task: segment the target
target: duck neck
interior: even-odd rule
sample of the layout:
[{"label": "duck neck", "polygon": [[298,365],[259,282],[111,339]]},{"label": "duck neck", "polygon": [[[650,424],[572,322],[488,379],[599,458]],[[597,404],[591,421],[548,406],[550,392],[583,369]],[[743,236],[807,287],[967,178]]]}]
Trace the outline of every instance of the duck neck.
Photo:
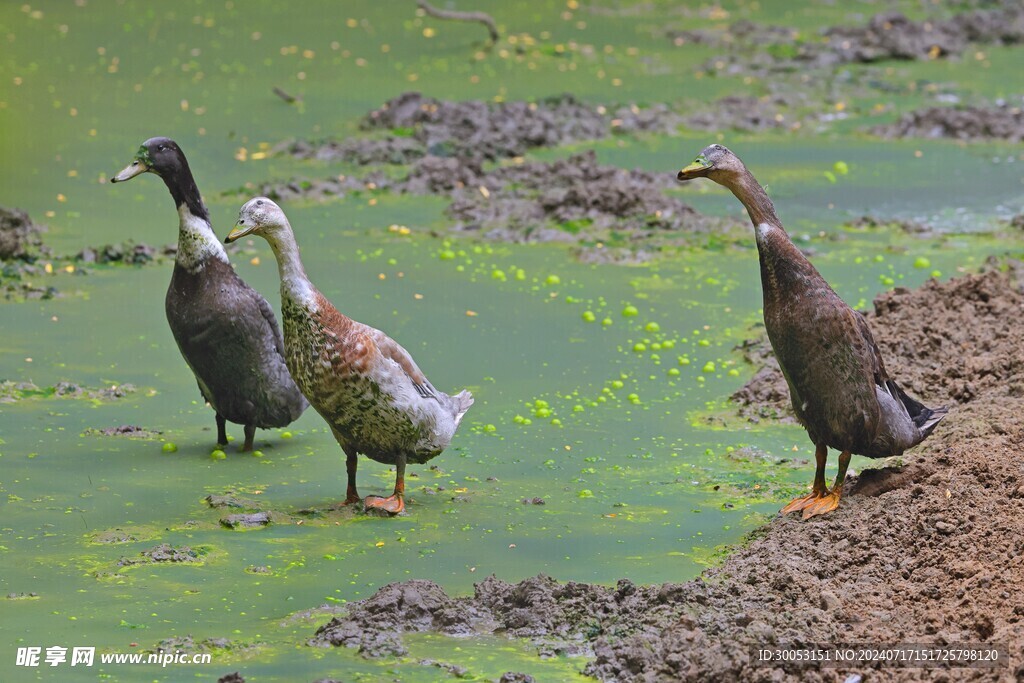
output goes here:
[{"label": "duck neck", "polygon": [[291,301],[306,308],[312,308],[315,302],[314,289],[305,271],[300,258],[299,248],[290,227],[286,225],[284,230],[277,230],[272,234],[267,234],[266,238],[274,253],[277,261],[281,284],[280,288],[282,301]]},{"label": "duck neck", "polygon": [[753,225],[757,227],[763,224],[768,224],[776,227],[784,232],[782,224],[775,211],[774,206],[767,193],[748,170],[744,168],[742,173],[725,184],[744,206]]},{"label": "duck neck", "polygon": [[727,186],[745,207],[754,227],[759,255],[763,291],[766,305],[770,299],[784,292],[793,292],[809,286],[819,276],[815,268],[792,241],[775,212],[774,205],[764,189],[748,170],[744,169],[742,174]]},{"label": "duck neck", "polygon": [[179,217],[179,235],[176,261],[179,266],[190,272],[196,272],[202,269],[209,259],[215,258],[225,263],[229,262],[223,245],[214,233],[210,224],[209,213],[202,200],[187,163],[183,160],[184,166],[172,176],[167,177],[161,176],[169,190],[177,206]]}]

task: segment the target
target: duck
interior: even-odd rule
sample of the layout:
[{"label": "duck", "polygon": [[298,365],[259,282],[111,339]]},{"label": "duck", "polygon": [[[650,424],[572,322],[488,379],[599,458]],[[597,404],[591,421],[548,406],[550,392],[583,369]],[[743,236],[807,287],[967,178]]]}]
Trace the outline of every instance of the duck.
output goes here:
[{"label": "duck", "polygon": [[184,152],[176,142],[163,136],[145,140],[130,164],[110,180],[114,183],[122,183],[145,173],[154,173],[164,181],[177,207],[179,222],[176,260],[165,300],[166,317],[178,348],[195,377],[202,397],[215,411],[218,448],[227,446],[226,422],[243,425],[244,439],[241,452],[252,452],[256,428],[268,429],[287,426],[299,418],[309,405],[287,370],[282,335],[273,310],[265,298],[243,281],[232,268],[226,250],[214,232]]},{"label": "duck", "polygon": [[381,331],[345,316],[313,285],[305,271],[291,225],[280,205],[265,197],[256,197],[242,205],[236,226],[224,239],[228,244],[250,234],[267,240],[278,263],[286,363],[302,392],[328,425],[346,457],[347,485],[345,505],[357,504],[361,500],[356,485],[357,457],[360,453],[376,462],[395,466],[396,476],[393,494],[389,497],[369,496],[362,502],[367,513],[396,516],[405,510],[405,471],[408,463],[423,464],[440,454],[449,445],[459,425],[475,399],[467,389],[451,397],[433,387],[406,349]]},{"label": "duck", "polygon": [[[898,455],[927,439],[948,411],[945,407],[929,408],[907,394],[888,373],[865,316],[848,307],[792,241],[778,217],[770,197],[739,158],[722,144],[711,144],[676,175],[680,183],[703,177],[729,189],[745,208],[755,230],[763,294],[763,315],[768,338],[788,385],[794,413],[815,446],[816,467],[811,493],[794,499],[779,512],[784,515],[801,510],[804,520],[837,510],[852,453],[877,459]],[[837,476],[831,489],[827,488],[824,474],[829,448],[840,451]]]}]

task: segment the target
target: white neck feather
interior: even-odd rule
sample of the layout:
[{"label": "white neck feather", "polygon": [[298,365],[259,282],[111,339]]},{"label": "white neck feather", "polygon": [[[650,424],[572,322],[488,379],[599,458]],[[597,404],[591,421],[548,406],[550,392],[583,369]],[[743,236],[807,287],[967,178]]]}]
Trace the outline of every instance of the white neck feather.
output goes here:
[{"label": "white neck feather", "polygon": [[778,230],[776,226],[766,222],[760,222],[755,229],[756,237],[759,242],[766,238],[770,234]]},{"label": "white neck feather", "polygon": [[306,274],[300,258],[299,249],[289,225],[283,229],[275,230],[272,234],[267,236],[270,245],[275,254],[278,266],[281,283],[281,293],[282,299],[287,298],[308,309],[316,309],[315,289]]},{"label": "white neck feather", "polygon": [[217,258],[225,263],[229,262],[224,246],[216,236],[207,220],[193,215],[185,203],[178,207],[179,217],[179,231],[178,248],[176,260],[179,265],[190,272],[201,270],[208,259]]}]

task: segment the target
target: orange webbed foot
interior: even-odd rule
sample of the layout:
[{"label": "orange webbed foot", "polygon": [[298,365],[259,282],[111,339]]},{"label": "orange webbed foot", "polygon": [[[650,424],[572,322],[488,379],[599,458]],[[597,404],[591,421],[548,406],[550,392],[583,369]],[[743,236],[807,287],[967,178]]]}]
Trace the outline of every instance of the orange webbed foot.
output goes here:
[{"label": "orange webbed foot", "polygon": [[818,492],[813,492],[809,495],[795,498],[788,504],[780,510],[780,515],[785,515],[794,512],[807,509],[830,494],[826,490],[824,493]]},{"label": "orange webbed foot", "polygon": [[386,498],[379,496],[367,496],[364,503],[365,511],[372,514],[382,512],[391,516],[395,516],[402,513],[405,509],[404,498],[398,495],[393,495]]},{"label": "orange webbed foot", "polygon": [[839,492],[833,491],[807,506],[803,510],[802,520],[806,520],[818,515],[826,514],[833,511],[838,508],[841,496]]}]

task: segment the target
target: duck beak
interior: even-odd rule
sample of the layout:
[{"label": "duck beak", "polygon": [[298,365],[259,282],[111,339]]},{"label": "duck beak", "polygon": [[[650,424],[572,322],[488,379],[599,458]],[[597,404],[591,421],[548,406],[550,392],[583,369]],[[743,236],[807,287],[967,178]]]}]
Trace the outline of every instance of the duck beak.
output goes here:
[{"label": "duck beak", "polygon": [[146,164],[140,160],[136,159],[110,180],[113,183],[124,182],[150,170]]},{"label": "duck beak", "polygon": [[246,226],[238,222],[224,240],[227,245],[251,233],[255,228],[255,226]]},{"label": "duck beak", "polygon": [[680,170],[677,176],[677,180],[682,181],[687,181],[695,178],[706,177],[710,171],[714,168],[703,156],[699,156],[692,163]]}]

